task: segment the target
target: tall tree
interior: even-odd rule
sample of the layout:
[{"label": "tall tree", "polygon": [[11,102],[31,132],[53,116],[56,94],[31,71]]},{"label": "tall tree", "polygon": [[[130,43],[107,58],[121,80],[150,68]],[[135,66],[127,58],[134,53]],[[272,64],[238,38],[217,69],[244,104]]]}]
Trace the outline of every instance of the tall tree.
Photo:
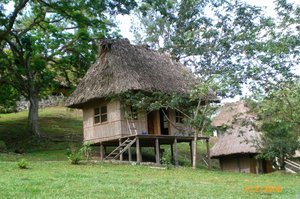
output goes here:
[{"label": "tall tree", "polygon": [[284,169],[286,159],[292,157],[297,149],[300,149],[300,143],[299,139],[300,135],[300,108],[299,104],[300,98],[300,81],[294,81],[292,82],[286,83],[278,85],[276,90],[270,91],[269,95],[260,102],[256,108],[256,112],[258,112],[261,120],[262,125],[261,128],[263,133],[262,140],[258,145],[261,152],[261,157],[271,160],[278,158],[279,169]]},{"label": "tall tree", "polygon": [[95,58],[97,49],[97,40],[115,34],[113,30],[114,22],[107,16],[112,16],[118,13],[128,13],[136,4],[134,0],[119,0],[113,1],[109,0],[103,1],[82,0],[68,1],[40,0],[31,1],[27,0],[18,0],[14,1],[14,7],[12,11],[5,10],[5,6],[11,1],[2,0],[0,6],[0,21],[1,25],[0,30],[0,82],[13,86],[20,93],[29,100],[30,104],[28,119],[31,131],[36,135],[40,135],[38,124],[38,101],[40,96],[52,86],[55,79],[58,74],[64,74],[67,80],[75,71],[79,78]]},{"label": "tall tree", "polygon": [[258,7],[249,5],[241,1],[198,0],[168,1],[161,1],[145,1],[139,8],[137,24],[133,29],[136,36],[137,42],[147,42],[154,48],[170,53],[175,59],[179,60],[187,65],[195,68],[195,73],[199,75],[204,81],[212,79],[219,85],[219,94],[223,96],[232,96],[242,93],[242,87],[249,84],[249,88],[265,92],[269,89],[270,84],[274,84],[292,76],[291,68],[299,63],[299,33],[288,24],[295,23],[300,10],[295,6],[286,5],[285,1],[278,1],[278,8],[287,7],[291,13],[282,11],[282,20],[276,23],[275,19],[265,15],[262,9]]}]

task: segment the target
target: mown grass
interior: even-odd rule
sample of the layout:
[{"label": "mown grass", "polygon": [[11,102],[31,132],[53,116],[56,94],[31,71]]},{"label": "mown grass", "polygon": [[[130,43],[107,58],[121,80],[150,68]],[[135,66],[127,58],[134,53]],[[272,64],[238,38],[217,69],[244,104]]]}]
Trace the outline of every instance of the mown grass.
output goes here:
[{"label": "mown grass", "polygon": [[[71,165],[67,162],[40,162],[30,162],[30,169],[26,170],[22,170],[18,169],[15,162],[0,162],[1,173],[0,184],[0,196],[3,198],[296,198],[300,196],[300,176],[277,173],[262,175],[230,173],[215,171],[210,171],[203,169],[192,170],[191,168],[183,168],[166,170],[156,169],[145,166],[139,166],[107,164],[101,163],[93,164]],[[267,186],[278,187],[282,187],[282,192],[275,191],[269,192],[262,191]],[[255,192],[254,190],[246,191],[246,187],[255,188],[253,187],[261,187],[261,191]]]}]

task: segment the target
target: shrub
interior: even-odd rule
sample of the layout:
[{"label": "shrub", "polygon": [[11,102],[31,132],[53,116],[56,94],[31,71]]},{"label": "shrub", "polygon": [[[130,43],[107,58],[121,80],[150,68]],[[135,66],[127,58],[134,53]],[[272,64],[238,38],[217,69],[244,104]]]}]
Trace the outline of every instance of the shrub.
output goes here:
[{"label": "shrub", "polygon": [[90,160],[92,149],[91,150],[91,145],[88,143],[86,143],[81,147],[80,152],[86,157],[86,161]]},{"label": "shrub", "polygon": [[28,169],[28,164],[27,160],[23,159],[21,159],[17,164],[20,169]]},{"label": "shrub", "polygon": [[7,149],[6,145],[4,141],[0,140],[0,152],[6,152],[7,150]]},{"label": "shrub", "polygon": [[172,168],[171,157],[170,153],[166,152],[164,152],[161,158],[161,163],[164,167],[165,165],[167,169],[168,169]]},{"label": "shrub", "polygon": [[70,160],[71,164],[73,164],[78,165],[79,163],[82,159],[82,154],[81,150],[72,150],[68,155],[68,159]]}]

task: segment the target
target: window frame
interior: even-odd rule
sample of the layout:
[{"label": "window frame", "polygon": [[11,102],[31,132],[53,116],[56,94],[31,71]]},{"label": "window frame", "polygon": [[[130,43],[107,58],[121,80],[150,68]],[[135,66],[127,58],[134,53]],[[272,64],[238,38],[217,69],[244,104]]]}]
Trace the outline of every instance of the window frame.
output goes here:
[{"label": "window frame", "polygon": [[[106,123],[108,122],[108,114],[107,105],[101,105],[101,106],[94,108],[94,113],[93,117],[94,125],[96,125]],[[95,121],[98,120],[97,122]],[[96,119],[97,118],[99,119]]]}]

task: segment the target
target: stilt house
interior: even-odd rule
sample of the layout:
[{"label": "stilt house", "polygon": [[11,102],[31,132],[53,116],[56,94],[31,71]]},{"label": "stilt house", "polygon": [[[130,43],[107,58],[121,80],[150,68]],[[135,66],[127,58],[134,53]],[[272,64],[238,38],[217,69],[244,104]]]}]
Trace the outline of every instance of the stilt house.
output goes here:
[{"label": "stilt house", "polygon": [[[150,112],[140,110],[136,110],[127,104],[118,100],[108,100],[110,96],[130,91],[133,92],[137,91],[145,93],[158,92],[169,94],[176,92],[185,93],[189,91],[195,83],[195,78],[193,74],[184,67],[181,63],[170,58],[170,56],[151,50],[145,46],[141,46],[131,45],[127,39],[121,39],[117,40],[105,40],[101,42],[99,55],[97,60],[89,69],[72,95],[68,98],[66,103],[68,107],[83,109],[83,124],[84,142],[88,142],[95,145],[100,145],[100,153],[101,159],[118,158],[123,159],[123,153],[128,150],[128,158],[131,162],[131,147],[136,147],[136,158],[137,162],[142,162],[141,147],[154,147],[156,154],[156,162],[159,163],[160,153],[159,145],[166,144],[170,145],[176,162],[177,142],[192,142],[193,138],[191,132],[187,132],[179,129],[184,129],[183,116],[180,112],[168,109],[161,109]],[[115,150],[108,154],[104,152],[106,146],[116,146]],[[199,139],[203,139],[208,141],[208,137],[199,137]]]},{"label": "stilt house", "polygon": [[215,144],[211,149],[210,153],[211,157],[219,160],[220,167],[222,171],[232,171],[246,173],[268,173],[273,170],[271,165],[269,161],[258,159],[255,158],[259,152],[255,144],[259,142],[261,133],[257,130],[256,125],[256,115],[250,112],[250,109],[246,105],[245,101],[240,101],[238,102],[225,104],[220,110],[219,114],[213,119],[212,125],[216,127],[218,132],[218,140]]}]

